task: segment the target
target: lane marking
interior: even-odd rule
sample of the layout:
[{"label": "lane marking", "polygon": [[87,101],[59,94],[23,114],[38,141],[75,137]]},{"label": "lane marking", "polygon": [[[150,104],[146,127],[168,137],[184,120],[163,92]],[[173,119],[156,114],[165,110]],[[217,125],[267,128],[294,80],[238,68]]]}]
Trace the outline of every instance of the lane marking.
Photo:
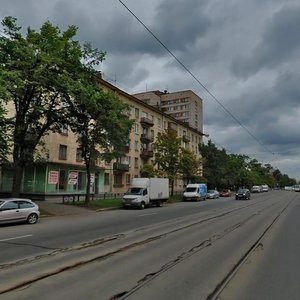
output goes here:
[{"label": "lane marking", "polygon": [[156,213],[150,213],[146,214],[138,215],[140,217],[154,215],[158,214]]},{"label": "lane marking", "polygon": [[3,242],[17,239],[29,237],[34,236],[31,234],[27,235],[21,236],[9,238],[0,240],[0,242]]}]

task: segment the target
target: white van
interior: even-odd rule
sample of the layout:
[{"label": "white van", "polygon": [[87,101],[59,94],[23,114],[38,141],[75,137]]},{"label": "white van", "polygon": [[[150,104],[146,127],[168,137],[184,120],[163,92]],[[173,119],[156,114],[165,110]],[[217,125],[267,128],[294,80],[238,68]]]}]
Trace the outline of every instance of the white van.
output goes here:
[{"label": "white van", "polygon": [[184,193],[183,194],[183,201],[197,201],[204,200],[206,199],[207,191],[207,185],[204,183],[195,183],[193,184],[188,184]]},{"label": "white van", "polygon": [[294,191],[296,192],[300,192],[300,185],[294,185]]}]

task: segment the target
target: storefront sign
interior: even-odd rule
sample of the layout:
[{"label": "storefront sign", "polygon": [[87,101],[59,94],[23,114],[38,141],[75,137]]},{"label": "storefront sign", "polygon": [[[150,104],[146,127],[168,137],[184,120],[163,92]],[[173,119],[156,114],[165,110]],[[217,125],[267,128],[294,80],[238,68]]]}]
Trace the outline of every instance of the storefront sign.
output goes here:
[{"label": "storefront sign", "polygon": [[57,171],[49,171],[48,176],[48,184],[57,184],[58,182],[59,176],[59,172]]},{"label": "storefront sign", "polygon": [[68,181],[70,185],[74,185],[77,184],[78,176],[78,172],[74,171],[70,171],[72,172],[69,172],[69,179]]}]

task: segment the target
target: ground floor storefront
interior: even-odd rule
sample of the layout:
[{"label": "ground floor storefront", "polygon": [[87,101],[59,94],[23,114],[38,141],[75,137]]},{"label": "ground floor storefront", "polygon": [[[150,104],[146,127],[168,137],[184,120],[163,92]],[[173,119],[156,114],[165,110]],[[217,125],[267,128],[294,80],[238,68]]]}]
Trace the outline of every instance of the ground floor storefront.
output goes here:
[{"label": "ground floor storefront", "polygon": [[[86,193],[87,178],[86,171],[84,167],[60,164],[38,164],[25,168],[22,176],[21,193],[23,195],[36,195],[35,199],[39,196],[43,199],[50,196],[56,197],[62,195],[82,194]],[[13,184],[13,171],[11,165],[3,166],[2,165],[0,179],[0,192],[3,194],[8,194],[11,192]],[[91,177],[90,194],[97,194],[105,190],[104,187],[104,170],[99,168],[98,168],[91,171],[90,179]]]}]

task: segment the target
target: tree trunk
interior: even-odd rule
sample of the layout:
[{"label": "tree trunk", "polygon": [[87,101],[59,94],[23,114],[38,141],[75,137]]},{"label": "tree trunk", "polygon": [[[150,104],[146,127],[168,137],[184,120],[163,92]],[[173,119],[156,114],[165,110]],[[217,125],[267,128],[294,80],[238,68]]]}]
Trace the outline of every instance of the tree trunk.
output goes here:
[{"label": "tree trunk", "polygon": [[172,179],[171,182],[171,196],[175,195],[174,194],[174,179]]},{"label": "tree trunk", "polygon": [[90,170],[89,162],[86,166],[86,171],[87,181],[86,190],[85,205],[88,206],[90,202],[90,185],[91,181]]},{"label": "tree trunk", "polygon": [[11,197],[19,197],[20,195],[22,180],[23,173],[24,167],[18,163],[18,161],[16,161],[15,163],[14,161],[13,178],[13,184],[12,188]]}]

